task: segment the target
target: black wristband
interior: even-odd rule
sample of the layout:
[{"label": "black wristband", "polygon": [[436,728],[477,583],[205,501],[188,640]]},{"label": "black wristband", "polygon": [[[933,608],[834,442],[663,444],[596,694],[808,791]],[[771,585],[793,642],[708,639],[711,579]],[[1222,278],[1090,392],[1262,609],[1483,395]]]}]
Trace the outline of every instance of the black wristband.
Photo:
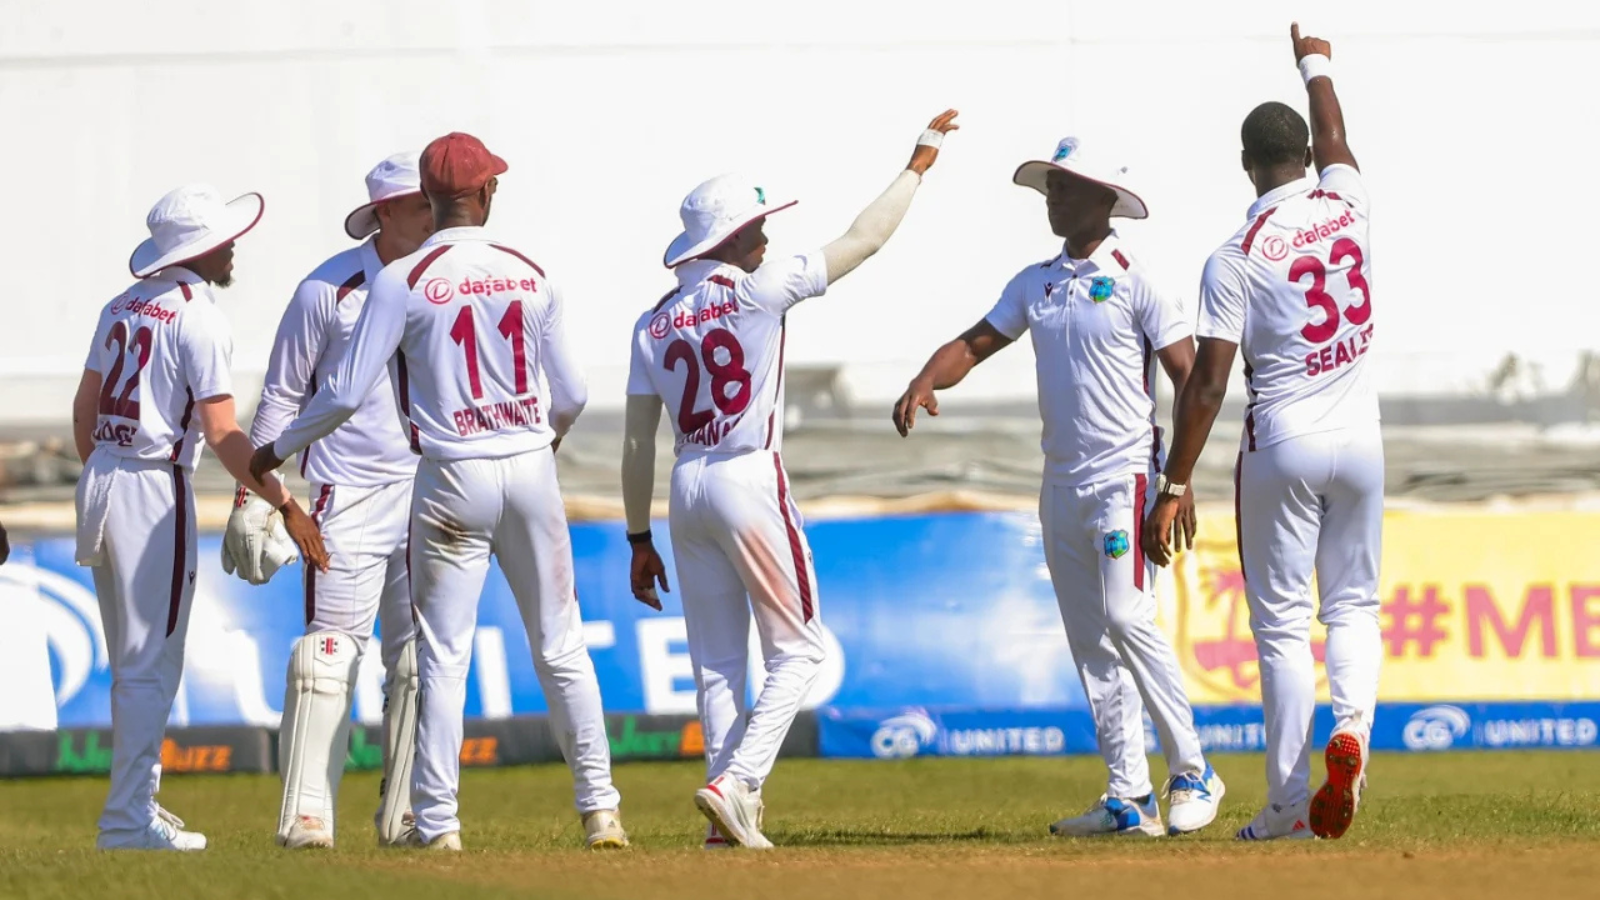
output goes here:
[{"label": "black wristband", "polygon": [[627,533],[627,539],[630,544],[635,545],[648,544],[652,542],[651,530],[647,529],[642,532],[636,533]]}]

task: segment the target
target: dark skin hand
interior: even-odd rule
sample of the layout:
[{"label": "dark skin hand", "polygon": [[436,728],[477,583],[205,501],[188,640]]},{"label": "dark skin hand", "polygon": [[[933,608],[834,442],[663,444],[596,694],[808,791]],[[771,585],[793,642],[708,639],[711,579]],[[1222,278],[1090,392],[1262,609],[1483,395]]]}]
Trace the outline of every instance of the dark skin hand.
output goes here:
[{"label": "dark skin hand", "polygon": [[0,564],[4,564],[9,557],[10,547],[7,533],[3,525],[4,524],[0,524]]},{"label": "dark skin hand", "polygon": [[[1194,364],[1184,389],[1179,394],[1175,411],[1176,431],[1165,471],[1169,481],[1189,486],[1195,465],[1208,437],[1226,394],[1228,379],[1237,349],[1237,344],[1210,338],[1200,338]],[[1161,566],[1169,565],[1178,548],[1173,547],[1173,525],[1182,511],[1183,504],[1180,499],[1162,495],[1147,517],[1143,538],[1146,556]],[[1189,510],[1188,517],[1193,515],[1193,490],[1184,493]],[[1186,525],[1185,549],[1192,549],[1192,527]]]},{"label": "dark skin hand", "polygon": [[662,592],[671,592],[664,563],[651,542],[640,544],[633,544],[630,568],[630,584],[634,599],[660,612],[663,607],[656,593],[657,586]]}]

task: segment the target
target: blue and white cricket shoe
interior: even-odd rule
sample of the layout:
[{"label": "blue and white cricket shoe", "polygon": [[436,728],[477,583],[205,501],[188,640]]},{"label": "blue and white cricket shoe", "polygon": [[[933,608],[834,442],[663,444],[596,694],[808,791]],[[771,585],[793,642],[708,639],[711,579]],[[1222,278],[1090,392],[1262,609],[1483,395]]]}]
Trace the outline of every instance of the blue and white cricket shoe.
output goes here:
[{"label": "blue and white cricket shoe", "polygon": [[1236,839],[1244,841],[1261,841],[1285,839],[1313,839],[1314,835],[1309,825],[1309,802],[1303,802],[1287,807],[1269,804],[1247,825],[1236,833]]},{"label": "blue and white cricket shoe", "polygon": [[1177,775],[1169,779],[1164,792],[1169,798],[1167,833],[1173,835],[1195,832],[1211,824],[1215,819],[1226,790],[1224,783],[1208,762],[1203,773]]},{"label": "blue and white cricket shoe", "polygon": [[1052,824],[1049,829],[1052,835],[1066,837],[1115,836],[1158,837],[1164,833],[1156,796],[1153,792],[1141,798],[1115,798],[1104,795],[1082,815],[1061,820]]}]

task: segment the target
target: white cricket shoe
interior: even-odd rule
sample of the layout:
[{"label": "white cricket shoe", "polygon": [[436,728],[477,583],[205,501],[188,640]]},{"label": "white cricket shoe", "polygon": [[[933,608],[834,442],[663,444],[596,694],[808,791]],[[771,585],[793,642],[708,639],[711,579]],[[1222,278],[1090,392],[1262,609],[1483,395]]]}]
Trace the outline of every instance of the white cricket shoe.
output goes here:
[{"label": "white cricket shoe", "polygon": [[185,822],[180,818],[163,807],[157,802],[152,800],[153,811],[156,817],[181,830],[185,828]]},{"label": "white cricket shoe", "polygon": [[714,824],[707,822],[706,836],[702,845],[702,850],[723,850],[730,849],[732,845],[722,835]]},{"label": "white cricket shoe", "polygon": [[695,793],[695,802],[700,811],[731,844],[749,849],[770,849],[774,846],[761,832],[763,805],[758,790],[752,790],[740,778],[722,774]]},{"label": "white cricket shoe", "polygon": [[1225,785],[1208,762],[1205,769],[1200,775],[1188,774],[1174,776],[1169,779],[1164,792],[1169,798],[1167,833],[1173,835],[1195,832],[1211,824],[1215,819],[1226,790]]},{"label": "white cricket shoe", "polygon": [[448,832],[438,836],[431,840],[424,840],[418,831],[412,830],[411,835],[411,846],[430,851],[438,851],[459,852],[463,849],[459,831]]},{"label": "white cricket shoe", "polygon": [[333,834],[323,819],[311,816],[299,815],[291,825],[287,833],[278,835],[276,839],[279,846],[289,849],[330,848],[334,846]]},{"label": "white cricket shoe", "polygon": [[1366,781],[1368,745],[1359,730],[1336,730],[1325,748],[1326,780],[1311,800],[1309,812],[1311,832],[1318,837],[1326,839],[1338,839],[1347,832],[1354,819]]},{"label": "white cricket shoe", "polygon": [[596,810],[583,815],[583,824],[585,829],[587,846],[590,850],[619,849],[629,847],[629,840],[620,820],[617,810]]},{"label": "white cricket shoe", "polygon": [[1308,825],[1308,805],[1304,802],[1287,807],[1269,804],[1247,825],[1236,833],[1236,839],[1244,841],[1261,841],[1285,839],[1310,839],[1314,836]]},{"label": "white cricket shoe", "polygon": [[96,845],[98,850],[156,850],[189,852],[206,850],[207,840],[203,834],[181,830],[159,816],[143,829],[134,831],[100,832],[97,838]]},{"label": "white cricket shoe", "polygon": [[1052,835],[1066,837],[1114,836],[1159,837],[1163,832],[1156,796],[1152,793],[1143,798],[1127,799],[1102,795],[1084,814],[1055,822],[1049,827]]}]

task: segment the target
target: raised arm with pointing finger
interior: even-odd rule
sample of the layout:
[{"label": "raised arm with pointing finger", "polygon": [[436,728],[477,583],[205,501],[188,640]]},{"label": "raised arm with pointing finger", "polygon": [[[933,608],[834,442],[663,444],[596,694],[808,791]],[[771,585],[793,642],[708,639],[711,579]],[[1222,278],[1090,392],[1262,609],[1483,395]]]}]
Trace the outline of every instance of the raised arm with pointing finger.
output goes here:
[{"label": "raised arm with pointing finger", "polygon": [[[826,286],[837,282],[882,248],[901,223],[926,171],[935,163],[944,135],[959,128],[956,110],[948,110],[933,119],[917,141],[911,159],[883,193],[866,206],[843,235],[821,247]],[[663,405],[662,396],[644,386],[639,393],[630,390],[626,405],[622,479],[626,519],[629,534],[648,532],[655,460],[655,438]],[[764,274],[761,268],[766,239],[761,227],[764,215],[737,230],[701,258],[722,254],[760,279]],[[651,581],[666,589],[665,568],[651,544],[635,544],[632,579],[636,596],[646,603],[657,604]]]}]

